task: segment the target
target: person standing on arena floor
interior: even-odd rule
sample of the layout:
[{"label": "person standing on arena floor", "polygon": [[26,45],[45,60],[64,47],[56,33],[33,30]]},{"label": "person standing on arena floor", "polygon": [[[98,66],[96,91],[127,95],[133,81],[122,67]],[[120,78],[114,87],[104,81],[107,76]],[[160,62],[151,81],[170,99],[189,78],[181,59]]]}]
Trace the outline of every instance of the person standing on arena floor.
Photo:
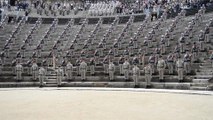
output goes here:
[{"label": "person standing on arena floor", "polygon": [[90,61],[90,73],[91,75],[95,75],[95,62],[94,58],[91,58]]},{"label": "person standing on arena floor", "polygon": [[125,81],[129,80],[129,76],[130,64],[126,58],[125,61],[123,64],[123,69]]},{"label": "person standing on arena floor", "polygon": [[150,88],[151,86],[152,73],[152,69],[150,63],[148,64],[144,67],[145,79],[146,85],[145,83],[146,87],[146,88]]},{"label": "person standing on arena floor", "polygon": [[176,56],[172,55],[175,53],[170,53],[167,57],[167,63],[170,76],[171,75],[174,73],[174,57]]},{"label": "person standing on arena floor", "polygon": [[39,72],[39,77],[40,87],[43,87],[45,79],[46,79],[46,70],[42,67],[40,67]]},{"label": "person standing on arena floor", "polygon": [[178,56],[178,59],[176,63],[177,70],[178,74],[178,78],[179,82],[182,82],[183,80],[183,76],[184,70],[183,66],[184,68],[184,63],[182,59],[181,60],[181,56]]},{"label": "person standing on arena floor", "polygon": [[111,60],[109,63],[109,77],[110,81],[114,80],[114,78],[115,66]]},{"label": "person standing on arena floor", "polygon": [[81,62],[79,67],[81,75],[81,79],[84,80],[86,80],[86,76],[87,68],[87,64],[83,59],[82,62]]},{"label": "person standing on arena floor", "polygon": [[108,71],[109,67],[108,64],[109,66],[109,56],[108,55],[104,57],[103,62],[104,73],[105,75],[109,73],[109,69]]},{"label": "person standing on arena floor", "polygon": [[57,74],[57,85],[60,86],[61,86],[61,85],[63,78],[64,75],[63,70],[61,66],[59,66],[56,72]]},{"label": "person standing on arena floor", "polygon": [[21,80],[22,78],[23,67],[19,61],[16,66],[16,78],[17,80]]},{"label": "person standing on arena floor", "polygon": [[164,73],[166,66],[165,60],[161,57],[163,56],[159,56],[159,59],[157,65],[157,70],[158,68],[160,82],[164,82]]},{"label": "person standing on arena floor", "polygon": [[36,80],[37,79],[38,71],[38,66],[35,61],[34,59],[33,62],[33,63],[31,68],[33,80]]},{"label": "person standing on arena floor", "polygon": [[184,56],[184,67],[186,74],[190,74],[191,72],[191,56],[188,51],[187,51],[185,55]]},{"label": "person standing on arena floor", "polygon": [[139,87],[139,81],[140,71],[139,67],[135,64],[137,63],[134,63],[134,66],[132,70],[133,75],[133,79],[135,87],[135,88]]},{"label": "person standing on arena floor", "polygon": [[72,66],[71,62],[68,62],[66,66],[66,75],[68,80],[71,80],[73,77],[73,73],[72,75],[73,71],[73,64]]}]

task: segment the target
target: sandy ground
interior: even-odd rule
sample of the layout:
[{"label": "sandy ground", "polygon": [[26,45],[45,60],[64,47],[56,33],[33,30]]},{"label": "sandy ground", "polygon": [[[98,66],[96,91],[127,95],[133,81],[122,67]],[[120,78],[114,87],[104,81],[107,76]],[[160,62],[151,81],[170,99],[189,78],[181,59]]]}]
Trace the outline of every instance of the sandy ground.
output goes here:
[{"label": "sandy ground", "polygon": [[145,92],[118,91],[114,91],[74,90],[57,90],[51,89],[47,90],[45,89],[25,90],[21,89],[13,90],[4,90],[0,89],[0,120],[213,120],[213,95],[203,95],[181,94],[167,93]]}]

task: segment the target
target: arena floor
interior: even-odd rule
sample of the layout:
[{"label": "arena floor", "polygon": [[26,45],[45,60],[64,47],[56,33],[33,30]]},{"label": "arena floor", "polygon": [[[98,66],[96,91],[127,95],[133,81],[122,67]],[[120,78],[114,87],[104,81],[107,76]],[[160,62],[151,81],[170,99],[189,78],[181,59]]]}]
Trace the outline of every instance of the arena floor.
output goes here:
[{"label": "arena floor", "polygon": [[2,88],[0,91],[0,120],[213,120],[213,101],[213,93],[208,91],[204,92],[188,91],[166,90],[157,90],[135,89],[111,89],[103,88],[105,89],[83,88],[59,88],[13,88]]}]

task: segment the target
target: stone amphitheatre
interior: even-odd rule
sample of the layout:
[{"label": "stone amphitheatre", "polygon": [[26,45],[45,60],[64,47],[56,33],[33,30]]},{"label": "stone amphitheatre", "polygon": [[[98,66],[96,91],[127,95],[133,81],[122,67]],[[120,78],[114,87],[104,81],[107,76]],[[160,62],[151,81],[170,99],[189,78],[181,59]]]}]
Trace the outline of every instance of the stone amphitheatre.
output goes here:
[{"label": "stone amphitheatre", "polygon": [[[88,16],[84,14],[74,16],[41,16],[34,13],[30,14],[27,20],[23,17],[24,13],[20,13],[18,20],[13,12],[9,12],[2,20],[0,24],[0,55],[1,59],[0,78],[0,119],[5,120],[17,119],[18,120],[61,120],[74,119],[91,120],[114,120],[118,119],[127,120],[154,120],[158,119],[171,120],[212,120],[213,94],[213,62],[210,58],[213,53],[213,11],[213,6],[205,7],[205,13],[199,13],[199,9],[186,10],[184,16],[181,14],[172,15],[165,18],[149,21],[144,14],[100,16]],[[156,67],[152,76],[150,89],[147,89],[144,68],[149,62],[149,57],[154,54],[156,49],[160,43],[161,35],[165,34],[167,29],[177,20],[176,25],[172,31],[173,39],[170,40],[170,44],[166,49],[165,53],[160,55],[166,60],[169,54],[174,52],[181,34],[185,32],[187,26],[194,20],[196,21],[197,13],[202,14],[202,18],[198,24],[193,26],[193,36],[188,39],[184,52],[178,54],[183,58],[186,52],[191,52],[193,47],[193,43],[200,43],[199,38],[200,30],[205,30],[205,26],[209,23],[209,36],[210,42],[204,42],[205,49],[198,52],[196,61],[190,62],[191,69],[189,75],[184,71],[184,79],[180,81],[178,78],[178,73],[175,67],[173,74],[169,74],[168,66],[165,68],[164,79],[163,83],[159,78],[159,74]],[[124,75],[119,73],[119,61],[120,56],[124,56],[129,59],[130,65],[129,78],[127,81]],[[143,54],[143,63],[137,63],[140,70],[138,82],[136,88],[132,72],[134,56],[141,59],[140,55],[146,50],[147,54]],[[103,60],[107,55],[112,63],[115,65],[114,80],[110,80],[109,75],[105,73]],[[40,77],[38,73],[35,80],[32,76],[31,67],[33,62],[37,63],[38,67],[45,67],[46,73],[41,85]],[[82,80],[81,75],[79,75],[79,60],[83,59],[87,64],[86,79]],[[151,48],[144,46],[144,38],[154,29],[155,40],[153,40]],[[73,64],[72,79],[67,79],[65,65],[68,61]],[[58,76],[57,71],[61,66],[64,71],[60,86],[58,83]],[[95,73],[91,75],[90,67],[89,63],[92,57],[96,61],[94,69]],[[17,64],[21,64],[23,68],[21,75],[21,79],[17,79]],[[136,42],[137,46],[131,49],[128,42],[133,38],[137,38]],[[114,42],[120,38],[121,46],[115,53]],[[102,48],[99,47],[100,42],[106,46]],[[101,50],[103,55],[95,54]],[[125,54],[126,50],[131,50],[131,53]],[[158,29],[152,27],[158,25]]]}]

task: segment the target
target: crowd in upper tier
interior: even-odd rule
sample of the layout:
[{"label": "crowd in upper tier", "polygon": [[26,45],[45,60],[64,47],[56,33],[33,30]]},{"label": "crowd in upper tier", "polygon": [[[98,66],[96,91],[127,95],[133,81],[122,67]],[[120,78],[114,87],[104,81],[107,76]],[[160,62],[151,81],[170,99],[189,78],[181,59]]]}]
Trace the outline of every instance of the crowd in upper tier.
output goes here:
[{"label": "crowd in upper tier", "polygon": [[[157,17],[166,10],[169,13],[175,13],[180,12],[181,9],[183,9],[198,8],[204,4],[207,6],[213,4],[213,0],[131,0],[127,2],[123,1],[115,0],[103,0],[105,1],[100,0],[100,1],[89,0],[83,1],[85,2],[79,1],[77,2],[72,0],[68,1],[64,1],[58,0],[54,1],[40,0],[30,1],[24,0],[16,1],[13,8],[9,3],[8,0],[0,0],[0,19],[3,18],[4,14],[6,14],[5,10],[6,11],[26,11],[25,15],[27,15],[35,12],[36,10],[37,15],[56,16],[64,16],[69,15],[84,14],[92,16],[105,16],[110,15],[121,14],[123,15],[128,14],[143,13],[147,15],[153,14]],[[17,12],[18,16],[19,12]]]}]

